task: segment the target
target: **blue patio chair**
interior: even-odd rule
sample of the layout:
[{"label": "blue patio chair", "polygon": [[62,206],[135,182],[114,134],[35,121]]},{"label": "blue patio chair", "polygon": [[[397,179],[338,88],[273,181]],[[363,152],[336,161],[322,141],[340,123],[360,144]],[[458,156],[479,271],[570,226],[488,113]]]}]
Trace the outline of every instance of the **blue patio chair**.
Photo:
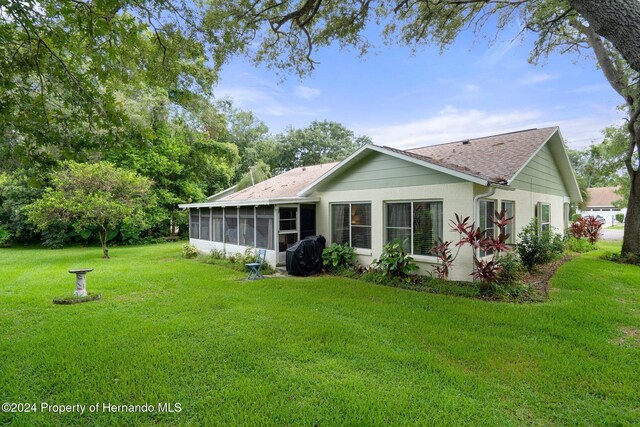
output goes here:
[{"label": "blue patio chair", "polygon": [[257,257],[255,262],[246,264],[249,270],[249,274],[247,280],[255,280],[259,278],[263,278],[263,275],[261,273],[261,268],[265,260],[266,254],[266,249],[257,249]]}]

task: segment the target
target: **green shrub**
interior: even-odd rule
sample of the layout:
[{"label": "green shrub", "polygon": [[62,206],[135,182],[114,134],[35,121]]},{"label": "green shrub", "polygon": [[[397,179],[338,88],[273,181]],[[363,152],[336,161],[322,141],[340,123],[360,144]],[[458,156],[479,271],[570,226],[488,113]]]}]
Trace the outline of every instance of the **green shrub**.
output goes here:
[{"label": "green shrub", "polygon": [[413,261],[413,257],[410,256],[399,242],[392,242],[385,245],[379,260],[373,260],[372,266],[381,271],[383,275],[387,276],[405,278],[409,276],[410,272],[418,269],[418,267]]},{"label": "green shrub", "polygon": [[10,240],[11,236],[11,235],[8,229],[4,226],[0,226],[0,246],[4,245],[5,244]]},{"label": "green shrub", "polygon": [[567,251],[579,253],[585,253],[591,251],[595,249],[595,244],[591,243],[587,239],[577,238],[574,236],[570,236],[565,244],[565,248]]},{"label": "green shrub", "polygon": [[341,244],[333,243],[332,245],[324,249],[322,255],[324,266],[328,269],[333,271],[350,267],[354,265],[356,257],[354,249],[347,244]]},{"label": "green shrub", "polygon": [[185,258],[194,258],[198,256],[199,254],[199,250],[194,246],[186,243],[182,245],[182,256]]},{"label": "green shrub", "polygon": [[511,286],[521,284],[522,278],[522,273],[524,269],[521,261],[518,255],[513,252],[505,252],[499,259],[500,272],[498,274],[497,283],[502,286]]},{"label": "green shrub", "polygon": [[636,254],[630,253],[623,256],[619,253],[613,253],[607,252],[600,258],[623,264],[640,265],[640,254]]},{"label": "green shrub", "polygon": [[572,215],[571,220],[572,222],[579,221],[582,217],[583,216],[579,213],[577,213]]},{"label": "green shrub", "polygon": [[551,231],[539,231],[538,221],[534,218],[522,231],[518,236],[519,240],[515,247],[523,266],[529,271],[534,267],[549,262],[563,254],[564,244],[562,236]]},{"label": "green shrub", "polygon": [[623,213],[619,213],[615,215],[615,219],[620,223],[624,223],[624,215]]}]

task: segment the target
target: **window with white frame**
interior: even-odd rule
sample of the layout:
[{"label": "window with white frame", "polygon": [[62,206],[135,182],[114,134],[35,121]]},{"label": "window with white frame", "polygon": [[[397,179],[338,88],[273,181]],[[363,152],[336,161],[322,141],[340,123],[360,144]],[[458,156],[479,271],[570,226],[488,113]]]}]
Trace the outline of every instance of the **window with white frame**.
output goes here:
[{"label": "window with white frame", "polygon": [[501,203],[501,211],[504,212],[505,218],[512,218],[512,220],[505,226],[504,231],[506,235],[508,235],[506,243],[511,244],[515,244],[515,202],[503,200]]},{"label": "window with white frame", "polygon": [[410,201],[406,202],[385,202],[385,225],[386,243],[397,241],[401,244],[407,252],[416,255],[435,255],[433,248],[437,243],[438,239],[442,239],[443,233],[443,205],[441,201]]},{"label": "window with white frame", "polygon": [[[478,226],[484,234],[482,235],[488,238],[496,236],[496,227],[494,223],[495,207],[495,201],[491,200],[479,200],[479,219]],[[480,252],[480,256],[493,255],[493,250],[484,251],[481,248]]]},{"label": "window with white frame", "polygon": [[355,248],[367,249],[371,249],[371,203],[337,203],[331,205],[331,222],[332,242],[340,244],[346,243]]},{"label": "window with white frame", "polygon": [[546,231],[550,231],[551,228],[550,223],[550,204],[546,203],[539,202],[536,207],[536,218],[538,219],[539,227],[540,231],[544,232]]}]

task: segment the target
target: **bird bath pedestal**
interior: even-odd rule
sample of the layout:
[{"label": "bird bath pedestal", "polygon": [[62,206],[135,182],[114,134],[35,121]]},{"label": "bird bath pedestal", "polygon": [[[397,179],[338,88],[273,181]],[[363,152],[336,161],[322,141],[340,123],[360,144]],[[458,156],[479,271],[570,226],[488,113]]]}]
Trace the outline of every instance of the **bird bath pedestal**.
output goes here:
[{"label": "bird bath pedestal", "polygon": [[68,271],[71,273],[76,274],[76,289],[74,293],[75,296],[83,297],[87,297],[86,284],[86,274],[94,269],[73,269]]}]

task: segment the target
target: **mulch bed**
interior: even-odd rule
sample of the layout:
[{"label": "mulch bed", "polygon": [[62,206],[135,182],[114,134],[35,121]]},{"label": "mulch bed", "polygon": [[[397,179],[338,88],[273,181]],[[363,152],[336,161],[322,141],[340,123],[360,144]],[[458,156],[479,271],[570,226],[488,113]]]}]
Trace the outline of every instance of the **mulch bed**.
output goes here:
[{"label": "mulch bed", "polygon": [[525,273],[522,278],[524,282],[532,286],[537,292],[545,297],[548,297],[549,285],[549,281],[559,267],[572,259],[572,256],[567,255],[557,260],[538,267],[531,273]]}]

